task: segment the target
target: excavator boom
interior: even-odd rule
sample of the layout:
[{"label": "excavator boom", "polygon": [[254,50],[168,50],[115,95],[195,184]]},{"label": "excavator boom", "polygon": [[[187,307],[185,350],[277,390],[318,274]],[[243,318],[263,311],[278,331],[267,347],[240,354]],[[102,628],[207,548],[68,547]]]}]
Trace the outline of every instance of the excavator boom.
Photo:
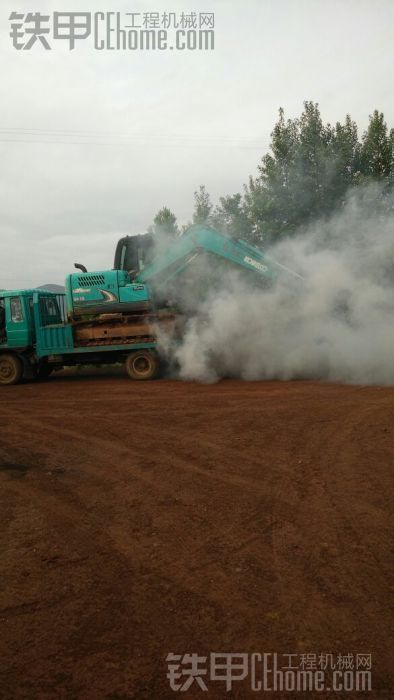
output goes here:
[{"label": "excavator boom", "polygon": [[199,225],[195,225],[174,241],[163,254],[155,257],[144,269],[139,272],[136,278],[139,282],[149,283],[154,280],[155,284],[165,284],[180,274],[201,254],[208,254],[246,270],[250,271],[265,279],[273,280],[277,277],[276,272],[266,259],[263,252],[241,240],[234,240],[211,228]]},{"label": "excavator boom", "polygon": [[123,238],[118,244],[115,257],[115,269],[128,269],[134,281],[144,283],[153,283],[155,287],[164,285],[178,276],[197,258],[202,255],[206,255],[218,258],[232,265],[253,273],[265,281],[273,281],[277,276],[277,271],[274,264],[266,258],[265,254],[257,248],[239,239],[232,239],[208,226],[200,225],[194,225],[183,234],[164,247],[158,242],[157,250],[154,249],[154,240],[152,236],[136,236]]}]

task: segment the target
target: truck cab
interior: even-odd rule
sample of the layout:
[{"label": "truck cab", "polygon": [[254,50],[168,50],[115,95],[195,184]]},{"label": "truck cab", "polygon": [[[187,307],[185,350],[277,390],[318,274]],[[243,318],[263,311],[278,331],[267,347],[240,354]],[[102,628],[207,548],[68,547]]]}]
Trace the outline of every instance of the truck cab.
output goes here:
[{"label": "truck cab", "polygon": [[35,365],[31,360],[35,359],[35,348],[37,340],[37,327],[34,315],[33,295],[37,296],[40,306],[41,317],[45,319],[47,324],[58,324],[62,322],[62,316],[56,295],[45,290],[26,289],[24,290],[0,291],[0,384],[9,384],[16,383]]},{"label": "truck cab", "polygon": [[16,348],[21,349],[31,346],[34,342],[34,321],[32,311],[33,290],[15,290],[11,291],[0,291],[0,348]]}]

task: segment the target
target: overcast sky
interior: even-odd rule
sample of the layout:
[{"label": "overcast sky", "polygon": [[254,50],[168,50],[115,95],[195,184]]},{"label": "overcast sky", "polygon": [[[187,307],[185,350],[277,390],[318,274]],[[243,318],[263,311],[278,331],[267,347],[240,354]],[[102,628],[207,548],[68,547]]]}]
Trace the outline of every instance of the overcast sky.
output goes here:
[{"label": "overcast sky", "polygon": [[[191,217],[194,190],[203,182],[214,199],[240,190],[268,147],[278,108],[283,106],[287,117],[299,116],[305,99],[319,102],[325,122],[342,120],[348,111],[363,130],[374,107],[383,111],[389,126],[394,126],[393,59],[394,0],[266,0],[182,2],[111,0],[55,0],[2,0],[0,12],[1,107],[0,124],[1,179],[0,184],[0,288],[37,285],[48,282],[61,282],[77,260],[91,269],[111,268],[115,245],[120,235],[145,231],[158,209],[167,204],[183,223]],[[10,36],[9,12],[97,11],[150,12],[215,12],[215,49],[211,51],[95,51],[90,40],[79,40],[71,52],[66,41],[48,40],[53,48],[48,52],[38,43],[26,52],[14,50]]]}]

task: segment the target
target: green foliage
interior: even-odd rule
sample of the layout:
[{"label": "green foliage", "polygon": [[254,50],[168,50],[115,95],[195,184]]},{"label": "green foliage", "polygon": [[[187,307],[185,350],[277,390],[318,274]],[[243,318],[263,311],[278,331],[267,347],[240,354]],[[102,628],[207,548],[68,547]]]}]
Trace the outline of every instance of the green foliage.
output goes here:
[{"label": "green foliage", "polygon": [[211,217],[212,226],[226,233],[232,237],[246,238],[250,238],[252,231],[252,227],[241,194],[239,193],[233,195],[219,198],[220,203],[215,208]]},{"label": "green foliage", "polygon": [[199,190],[194,192],[194,203],[193,224],[209,224],[213,207],[211,202],[210,197],[204,185],[200,185]]},{"label": "green foliage", "polygon": [[360,155],[361,165],[361,170],[364,180],[384,181],[386,184],[391,182],[393,176],[394,142],[394,128],[388,133],[387,125],[384,120],[384,115],[376,110],[370,117],[369,125],[363,136]]},{"label": "green foliage", "polygon": [[154,218],[153,226],[149,227],[149,232],[157,234],[164,234],[172,236],[178,235],[179,231],[177,223],[177,219],[174,213],[167,207],[162,207],[164,208],[160,209]]},{"label": "green foliage", "polygon": [[[270,152],[264,155],[259,165],[256,178],[251,176],[242,194],[238,193],[220,198],[219,203],[214,208],[209,194],[203,184],[194,194],[193,223],[204,223],[215,227],[233,237],[242,238],[257,245],[267,245],[285,236],[291,235],[316,220],[329,217],[335,210],[343,205],[350,189],[377,182],[372,206],[384,208],[386,195],[393,185],[394,167],[394,129],[388,130],[383,114],[376,109],[370,117],[369,124],[360,142],[356,123],[347,114],[343,123],[337,122],[335,126],[323,123],[318,104],[306,100],[300,118],[286,119],[282,107],[271,135]],[[155,226],[164,223],[177,229],[176,217],[165,207],[155,218]]]},{"label": "green foliage", "polygon": [[304,102],[304,110],[299,119],[285,121],[283,109],[279,110],[279,119],[272,132],[271,153],[265,155],[259,167],[257,178],[251,178],[245,196],[246,206],[249,210],[253,226],[254,241],[266,243],[274,240],[281,236],[290,234],[300,227],[317,218],[328,215],[343,201],[348,188],[357,182],[360,164],[360,146],[358,142],[356,124],[347,116],[344,124],[337,123],[335,127],[323,124],[318,105],[312,102]]}]

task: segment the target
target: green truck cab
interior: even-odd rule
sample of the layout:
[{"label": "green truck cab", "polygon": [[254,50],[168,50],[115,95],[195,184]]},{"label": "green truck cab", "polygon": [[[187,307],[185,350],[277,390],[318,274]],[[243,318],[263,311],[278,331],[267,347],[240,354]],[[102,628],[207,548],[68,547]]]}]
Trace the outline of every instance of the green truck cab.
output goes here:
[{"label": "green truck cab", "polygon": [[35,341],[35,329],[33,313],[33,295],[37,290],[32,289],[26,290],[0,291],[0,346],[1,350],[8,349],[22,352],[33,345]]}]

